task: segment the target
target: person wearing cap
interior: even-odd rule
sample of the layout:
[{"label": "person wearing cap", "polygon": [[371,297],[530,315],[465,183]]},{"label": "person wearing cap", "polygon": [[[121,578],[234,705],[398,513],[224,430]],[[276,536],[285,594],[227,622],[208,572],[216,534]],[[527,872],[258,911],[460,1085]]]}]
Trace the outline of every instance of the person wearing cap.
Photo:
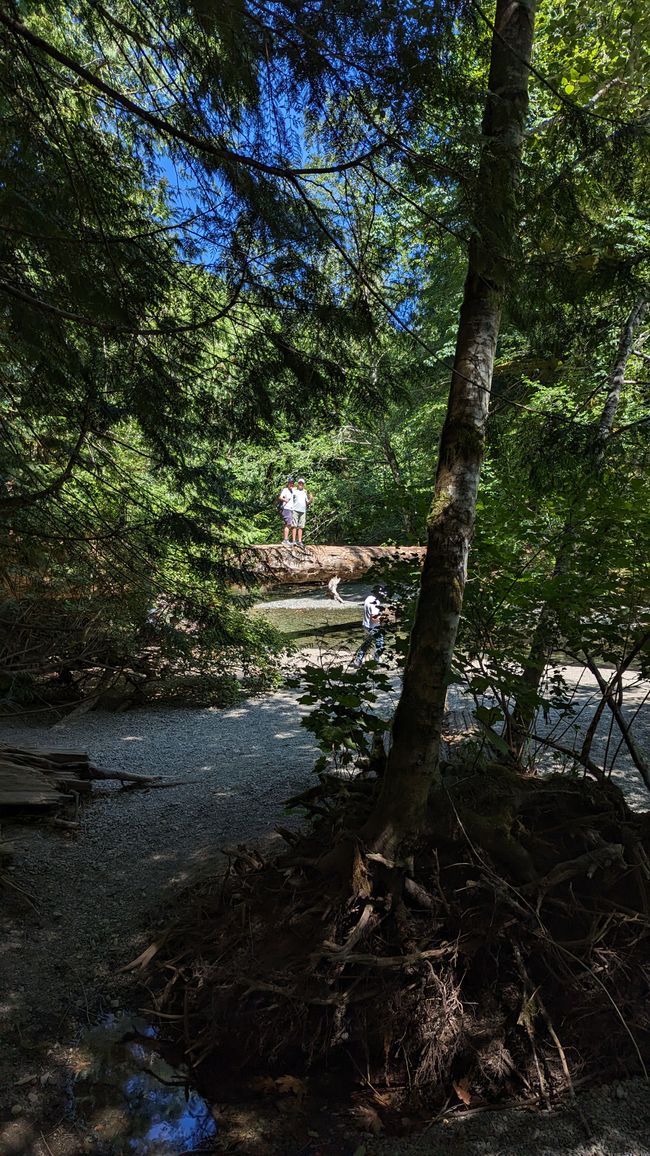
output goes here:
[{"label": "person wearing cap", "polygon": [[283,522],[283,545],[289,548],[289,530],[292,525],[293,513],[294,481],[293,476],[289,476],[285,485],[282,489],[278,497],[278,506]]},{"label": "person wearing cap", "polygon": [[381,626],[385,607],[380,600],[386,594],[383,587],[377,585],[372,587],[372,593],[367,596],[363,605],[363,615],[362,624],[365,637],[353,659],[353,666],[359,669],[363,663],[368,652],[374,645],[375,650],[374,657],[376,662],[384,651],[384,636]]},{"label": "person wearing cap", "polygon": [[307,509],[312,500],[312,495],[305,490],[305,478],[299,477],[296,488],[293,494],[292,540],[293,544],[302,547],[303,530],[305,526]]}]

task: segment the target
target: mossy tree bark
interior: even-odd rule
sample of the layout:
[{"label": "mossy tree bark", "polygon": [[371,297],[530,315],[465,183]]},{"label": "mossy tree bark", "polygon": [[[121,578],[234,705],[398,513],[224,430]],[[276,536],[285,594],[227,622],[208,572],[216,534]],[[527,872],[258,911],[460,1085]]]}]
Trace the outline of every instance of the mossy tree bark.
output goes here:
[{"label": "mossy tree bark", "polygon": [[406,662],[403,689],[394,720],[392,747],[379,801],[362,834],[376,847],[392,850],[423,826],[429,793],[438,776],[440,739],[445,699],[463,599],[490,395],[493,366],[505,289],[512,262],[516,260],[518,174],[528,103],[529,64],[532,50],[536,0],[497,0],[475,201],[474,224],[446,418],[441,437],[435,493],[429,515],[427,549],[416,616]]}]

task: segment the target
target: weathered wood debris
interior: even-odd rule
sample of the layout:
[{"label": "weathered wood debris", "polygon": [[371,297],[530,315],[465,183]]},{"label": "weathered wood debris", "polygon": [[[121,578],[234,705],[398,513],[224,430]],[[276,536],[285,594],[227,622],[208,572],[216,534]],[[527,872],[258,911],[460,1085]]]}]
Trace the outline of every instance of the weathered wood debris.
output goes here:
[{"label": "weathered wood debris", "polygon": [[73,801],[76,796],[87,795],[91,792],[90,763],[87,753],[72,751],[59,751],[22,748],[1,747],[0,752],[0,809],[36,808],[58,809]]},{"label": "weathered wood debris", "polygon": [[0,812],[14,813],[18,809],[30,810],[34,809],[57,810],[76,804],[82,796],[88,796],[91,792],[93,780],[115,779],[147,786],[156,785],[157,780],[149,776],[132,775],[127,772],[104,770],[92,764],[86,752],[3,746],[0,750]]}]

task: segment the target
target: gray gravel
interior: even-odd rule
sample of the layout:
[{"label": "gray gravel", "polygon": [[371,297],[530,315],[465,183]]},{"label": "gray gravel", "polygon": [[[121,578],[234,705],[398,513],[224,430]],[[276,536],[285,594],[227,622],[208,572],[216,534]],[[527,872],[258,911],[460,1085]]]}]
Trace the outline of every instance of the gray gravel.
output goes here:
[{"label": "gray gravel", "polygon": [[553,1112],[528,1109],[482,1112],[455,1117],[451,1115],[417,1137],[368,1142],[366,1156],[523,1156],[650,1156],[650,1082],[642,1080],[633,1080],[591,1090],[577,1096],[578,1111],[569,1102]]},{"label": "gray gravel", "polygon": [[61,1015],[62,1005],[115,966],[139,950],[150,913],[184,883],[193,871],[214,861],[218,849],[252,839],[273,839],[272,825],[283,817],[283,800],[308,784],[315,756],[312,738],[300,725],[301,709],[295,702],[295,692],[282,691],[227,709],[146,709],[118,714],[95,712],[51,727],[3,724],[2,742],[89,751],[92,761],[103,768],[158,775],[179,785],[165,789],[123,790],[116,784],[94,785],[94,800],[80,812],[81,831],[71,838],[34,825],[19,827],[11,833],[17,854],[12,878],[34,896],[39,911],[25,921],[7,920],[2,928],[10,947],[0,954],[0,1015],[17,1023],[48,1022]]}]

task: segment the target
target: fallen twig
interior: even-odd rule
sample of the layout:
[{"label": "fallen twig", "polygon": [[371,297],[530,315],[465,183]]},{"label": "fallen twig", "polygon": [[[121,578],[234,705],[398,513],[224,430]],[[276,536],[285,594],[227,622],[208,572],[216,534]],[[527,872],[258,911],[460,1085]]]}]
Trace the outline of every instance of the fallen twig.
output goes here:
[{"label": "fallen twig", "polygon": [[109,771],[95,766],[91,764],[89,767],[89,778],[95,780],[116,780],[137,783],[144,785],[153,785],[159,782],[161,776],[145,776],[119,770],[113,771]]},{"label": "fallen twig", "polygon": [[357,923],[348,936],[344,944],[340,945],[329,941],[324,941],[323,946],[326,950],[329,958],[348,959],[355,945],[380,922],[380,917],[373,909],[372,904],[366,903]]},{"label": "fallen twig", "polygon": [[244,992],[244,996],[257,992],[267,992],[281,996],[289,1000],[315,1006],[344,1006],[350,1002],[358,1002],[375,998],[377,994],[376,989],[364,991],[356,995],[351,995],[352,987],[344,992],[325,997],[311,997],[303,995],[292,989],[283,988],[279,985],[258,981],[251,982]]},{"label": "fallen twig", "polygon": [[[441,958],[456,953],[459,944],[454,943],[438,948],[419,951],[397,956],[380,956],[372,954],[350,953],[345,956],[345,962],[362,964],[379,968],[392,968],[406,966],[436,958]],[[312,957],[335,961],[339,956],[339,952],[315,952]]]},{"label": "fallen twig", "polygon": [[12,880],[5,874],[0,874],[0,883],[18,892],[33,909],[37,913],[39,910],[34,897],[26,890]]}]

